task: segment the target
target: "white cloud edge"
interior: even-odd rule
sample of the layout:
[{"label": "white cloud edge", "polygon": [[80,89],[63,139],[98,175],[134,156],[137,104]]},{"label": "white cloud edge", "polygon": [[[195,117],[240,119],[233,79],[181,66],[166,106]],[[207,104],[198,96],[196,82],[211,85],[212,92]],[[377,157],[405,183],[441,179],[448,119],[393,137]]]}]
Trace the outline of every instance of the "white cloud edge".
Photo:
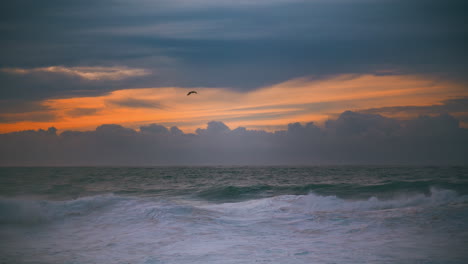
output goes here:
[{"label": "white cloud edge", "polygon": [[47,67],[40,67],[27,69],[25,68],[1,68],[0,71],[10,74],[22,75],[26,75],[36,73],[52,73],[65,75],[79,77],[79,78],[91,81],[110,80],[121,80],[133,77],[139,77],[151,74],[150,70],[139,68],[133,68],[122,66],[115,66],[111,67],[101,66],[78,66],[74,67],[56,66],[51,66]]}]

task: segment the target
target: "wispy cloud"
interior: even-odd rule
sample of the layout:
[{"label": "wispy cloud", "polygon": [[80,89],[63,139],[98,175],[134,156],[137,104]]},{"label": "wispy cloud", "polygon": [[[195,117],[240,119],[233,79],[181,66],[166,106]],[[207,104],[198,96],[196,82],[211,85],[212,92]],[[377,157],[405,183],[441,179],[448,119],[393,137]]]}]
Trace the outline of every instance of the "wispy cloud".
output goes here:
[{"label": "wispy cloud", "polygon": [[164,107],[157,101],[153,100],[138,99],[132,98],[124,98],[122,99],[111,99],[107,101],[109,103],[118,106],[122,107],[135,108],[146,108],[155,109],[153,108],[160,109]]},{"label": "wispy cloud", "polygon": [[166,8],[191,9],[202,9],[218,7],[241,8],[259,6],[270,6],[279,4],[300,2],[304,2],[304,0],[168,0],[150,1],[146,0],[147,7],[153,7],[157,5],[162,6]]},{"label": "wispy cloud", "polygon": [[7,73],[14,74],[24,75],[36,73],[50,73],[59,74],[77,77],[87,80],[91,81],[108,80],[122,80],[127,78],[134,77],[149,75],[151,72],[145,69],[122,67],[76,67],[54,66],[48,67],[43,67],[27,69],[25,68],[4,68],[0,69],[0,71]]},{"label": "wispy cloud", "polygon": [[71,117],[76,117],[87,116],[95,114],[98,110],[99,109],[93,108],[76,108],[66,111],[66,114]]},{"label": "wispy cloud", "polygon": [[13,124],[17,123],[26,122],[29,124],[33,123],[37,123],[41,124],[51,122],[55,122],[57,121],[57,117],[54,112],[34,112],[30,113],[26,113],[6,114],[0,114],[0,123],[9,124]]},{"label": "wispy cloud", "polygon": [[[379,113],[400,118],[416,117],[410,108],[397,108],[404,106],[418,107],[421,114],[441,113],[441,109],[458,117],[467,112],[451,106],[440,108],[436,113],[432,106],[447,104],[454,101],[445,101],[453,98],[468,97],[468,93],[463,86],[446,82],[436,82],[416,76],[396,75],[341,75],[329,79],[313,80],[305,78],[297,79],[249,92],[243,92],[222,88],[195,88],[199,94],[186,96],[186,92],[194,88],[173,87],[130,89],[117,90],[104,95],[96,96],[51,99],[43,101],[42,105],[59,117],[55,122],[41,123],[22,122],[0,125],[0,131],[4,132],[49,126],[56,126],[62,129],[91,129],[102,123],[120,124],[135,127],[154,122],[165,125],[176,124],[186,131],[193,131],[199,126],[212,120],[223,120],[230,126],[242,126],[250,128],[266,128],[277,129],[293,121],[306,122],[313,120],[322,123],[346,110],[363,111],[367,109],[381,109],[379,110],[368,110],[368,113]],[[393,116],[392,108],[404,112],[399,116]],[[81,109],[95,109],[76,111],[77,105]]]},{"label": "wispy cloud", "polygon": [[435,105],[425,106],[402,106],[384,107],[367,109],[359,112],[373,114],[381,114],[397,116],[401,113],[412,114],[416,115],[427,114],[438,114],[455,113],[459,113],[468,112],[468,98],[458,98],[454,99],[445,100],[440,103]]}]

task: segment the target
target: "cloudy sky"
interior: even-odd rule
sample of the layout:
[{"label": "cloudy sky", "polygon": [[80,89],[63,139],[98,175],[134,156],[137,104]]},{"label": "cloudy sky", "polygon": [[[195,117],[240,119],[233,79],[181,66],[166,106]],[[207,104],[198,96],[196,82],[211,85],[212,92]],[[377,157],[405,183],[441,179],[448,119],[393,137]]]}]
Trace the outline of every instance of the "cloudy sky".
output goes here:
[{"label": "cloudy sky", "polygon": [[[288,131],[288,124],[313,122],[324,134],[331,133],[327,123],[338,120],[349,110],[360,116],[389,118],[403,127],[409,122],[426,118],[453,118],[462,132],[468,128],[468,52],[468,27],[465,11],[468,7],[467,1],[455,0],[440,1],[428,0],[143,0],[56,1],[17,0],[1,2],[0,8],[0,134],[56,127],[58,135],[65,131],[94,131],[102,125],[114,124],[142,134],[141,128],[155,124],[169,128],[175,126],[186,134],[195,134],[212,121],[221,122],[231,130],[240,127],[273,134],[277,131]],[[185,96],[191,90],[199,91],[197,95]]]}]

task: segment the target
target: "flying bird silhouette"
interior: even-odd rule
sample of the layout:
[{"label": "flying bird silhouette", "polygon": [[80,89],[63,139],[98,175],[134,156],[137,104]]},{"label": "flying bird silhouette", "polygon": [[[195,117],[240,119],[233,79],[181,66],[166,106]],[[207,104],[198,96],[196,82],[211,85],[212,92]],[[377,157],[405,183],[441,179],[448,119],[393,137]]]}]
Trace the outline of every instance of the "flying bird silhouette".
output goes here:
[{"label": "flying bird silhouette", "polygon": [[191,91],[187,93],[187,97],[188,96],[194,93],[194,94],[198,94],[197,93],[196,91]]}]

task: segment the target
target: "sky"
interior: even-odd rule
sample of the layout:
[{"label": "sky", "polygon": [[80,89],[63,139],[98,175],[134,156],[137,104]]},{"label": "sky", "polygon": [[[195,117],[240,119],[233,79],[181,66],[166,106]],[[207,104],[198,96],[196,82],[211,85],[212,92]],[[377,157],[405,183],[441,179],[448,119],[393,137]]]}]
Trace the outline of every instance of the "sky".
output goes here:
[{"label": "sky", "polygon": [[[0,165],[135,164],[257,164],[243,157],[247,152],[265,156],[256,161],[263,164],[297,163],[306,164],[337,163],[467,163],[466,154],[458,145],[467,140],[468,118],[468,52],[468,26],[465,13],[467,1],[401,0],[138,0],[63,1],[7,0],[0,3],[0,144]],[[213,124],[227,128],[220,133],[227,144],[211,145],[203,131],[214,131]],[[108,150],[117,149],[126,154],[119,157],[106,157],[105,153],[90,155],[95,140]],[[339,142],[348,142],[355,135],[361,154],[353,157],[345,146],[337,147]],[[401,158],[409,146],[421,150],[405,160]],[[256,153],[247,142],[259,141],[263,144]],[[121,130],[131,134],[121,138],[111,136]],[[136,155],[133,150],[147,147],[146,155]],[[433,134],[418,137],[423,126]],[[383,148],[378,150],[369,145],[376,139]],[[62,156],[67,152],[76,152],[76,158]],[[299,127],[309,132],[296,134],[294,129]],[[234,151],[229,155],[213,155],[228,150]],[[173,158],[165,157],[159,149],[164,149]],[[284,154],[269,157],[272,150]],[[188,143],[182,148],[175,139]],[[193,89],[199,93],[186,96]],[[303,145],[314,149],[305,151]],[[347,123],[343,128],[335,124]]]}]

